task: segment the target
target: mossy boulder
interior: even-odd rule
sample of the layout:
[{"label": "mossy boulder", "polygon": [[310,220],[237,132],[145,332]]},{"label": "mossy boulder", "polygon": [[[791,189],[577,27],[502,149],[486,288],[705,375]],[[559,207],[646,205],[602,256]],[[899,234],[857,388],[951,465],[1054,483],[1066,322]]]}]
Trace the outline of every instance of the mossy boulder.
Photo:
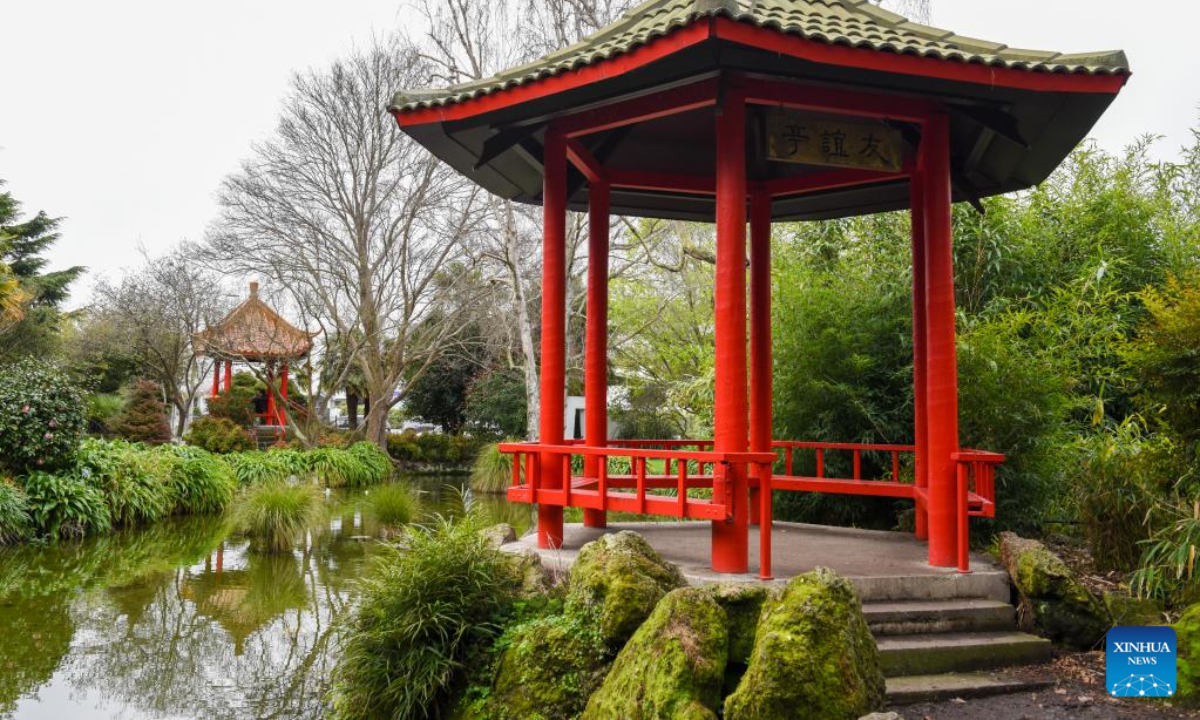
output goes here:
[{"label": "mossy boulder", "polygon": [[1106,592],[1103,596],[1103,602],[1114,626],[1151,626],[1164,624],[1164,609],[1162,603],[1155,599],[1131,597],[1127,592]]},{"label": "mossy boulder", "polygon": [[601,635],[610,648],[620,648],[653,610],[656,604],[670,591],[685,585],[682,575],[675,566],[667,562],[637,533],[622,531],[615,534],[606,535],[585,545],[572,566],[569,577],[568,608],[595,610]]},{"label": "mossy boulder", "polygon": [[766,586],[759,584],[733,583],[723,583],[706,586],[706,590],[726,612],[729,628],[729,645],[728,658],[730,663],[747,664],[752,653],[757,629],[763,605],[770,596],[770,592]]},{"label": "mossy boulder", "polygon": [[1108,610],[1102,602],[1078,581],[1063,561],[1040,542],[1006,532],[1000,534],[1001,560],[1011,577],[1020,597],[1018,620],[1022,629],[1036,632],[1059,644],[1082,650],[1092,649],[1101,643],[1112,622]]},{"label": "mossy boulder", "polygon": [[592,617],[567,614],[560,614],[535,619],[510,628],[497,644],[502,648],[496,664],[496,670],[486,716],[519,719],[538,717],[549,719],[577,717],[604,677],[609,658]]},{"label": "mossy boulder", "polygon": [[618,655],[604,683],[588,702],[583,718],[606,719],[676,718],[715,719],[719,708],[729,643],[727,614],[710,593],[696,587],[673,590],[663,598]]},{"label": "mossy boulder", "polygon": [[1200,603],[1189,607],[1173,626],[1177,639],[1177,691],[1174,700],[1189,707],[1200,706]]},{"label": "mossy boulder", "polygon": [[543,564],[537,552],[530,548],[519,546],[515,548],[505,548],[501,553],[510,565],[519,583],[520,593],[525,596],[539,595],[548,591],[554,584],[551,575]]},{"label": "mossy boulder", "polygon": [[517,541],[517,536],[515,530],[509,523],[499,523],[483,529],[479,532],[495,547],[499,547]]},{"label": "mossy boulder", "polygon": [[725,700],[724,717],[730,720],[755,720],[802,715],[814,719],[854,719],[883,707],[885,687],[877,648],[863,616],[860,601],[851,584],[829,569],[820,568],[793,579],[784,590],[764,603],[749,664],[736,690]]}]

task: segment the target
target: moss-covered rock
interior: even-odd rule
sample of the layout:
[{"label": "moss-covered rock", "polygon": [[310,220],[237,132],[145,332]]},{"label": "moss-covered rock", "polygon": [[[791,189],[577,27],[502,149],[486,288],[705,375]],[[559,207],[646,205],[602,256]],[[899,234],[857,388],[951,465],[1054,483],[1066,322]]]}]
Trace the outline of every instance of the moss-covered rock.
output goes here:
[{"label": "moss-covered rock", "polygon": [[705,588],[726,612],[729,628],[729,647],[728,658],[730,663],[747,664],[752,653],[762,608],[770,593],[766,586],[759,584],[733,583],[722,583],[708,586]]},{"label": "moss-covered rock", "polygon": [[594,609],[598,617],[601,635],[610,648],[617,649],[634,633],[666,593],[685,584],[678,568],[667,562],[638,534],[628,531],[613,533],[584,545],[571,569],[569,579],[568,608]]},{"label": "moss-covered rock", "polygon": [[1177,691],[1174,701],[1192,707],[1200,706],[1200,603],[1189,607],[1173,626],[1177,639]]},{"label": "moss-covered rock", "polygon": [[715,719],[720,706],[722,686],[729,644],[726,612],[710,593],[696,588],[676,589],[666,595],[621,651],[603,684],[588,702],[583,718],[605,719],[676,718]]},{"label": "moss-covered rock", "polygon": [[1060,558],[1038,541],[1022,538],[1010,532],[1000,534],[1001,560],[1011,577],[1020,597],[1018,620],[1023,630],[1035,631],[1057,643],[1077,649],[1091,649],[1101,643],[1112,622],[1105,605],[1077,580]]},{"label": "moss-covered rock", "polygon": [[1151,626],[1164,624],[1164,609],[1160,601],[1149,598],[1139,598],[1131,597],[1127,592],[1105,592],[1103,598],[1103,602],[1114,626]]},{"label": "moss-covered rock", "polygon": [[510,543],[515,542],[517,538],[515,530],[509,523],[499,523],[480,530],[480,532],[495,548]]},{"label": "moss-covered rock", "polygon": [[521,594],[526,596],[537,595],[547,592],[554,584],[551,575],[544,566],[538,553],[532,549],[519,546],[513,549],[505,548],[503,555],[512,567],[516,576],[519,580]]},{"label": "moss-covered rock", "polygon": [[749,665],[736,690],[725,700],[724,717],[730,720],[754,720],[802,715],[813,720],[855,718],[881,708],[884,698],[884,684],[877,648],[863,616],[859,599],[850,583],[824,567],[794,578],[779,595],[768,599],[763,608]]},{"label": "moss-covered rock", "polygon": [[594,618],[563,613],[535,619],[509,629],[496,645],[502,649],[498,658],[493,686],[484,717],[521,719],[539,717],[549,719],[577,717],[590,696],[604,678],[608,663],[606,649],[598,633]]}]

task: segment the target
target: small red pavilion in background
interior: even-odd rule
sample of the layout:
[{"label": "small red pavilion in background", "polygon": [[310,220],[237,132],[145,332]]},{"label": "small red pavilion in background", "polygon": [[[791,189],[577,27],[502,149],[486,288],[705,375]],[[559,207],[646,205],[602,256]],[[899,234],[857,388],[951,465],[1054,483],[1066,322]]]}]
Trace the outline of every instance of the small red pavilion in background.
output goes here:
[{"label": "small red pavilion in background", "polygon": [[[389,108],[405,133],[498,197],[544,206],[540,442],[503,446],[515,458],[510,500],[537,503],[540,546],[561,545],[564,506],[583,508],[585,525],[603,527],[607,510],[711,520],[713,570],[741,574],[749,569],[749,526],[759,522],[759,575],[770,578],[772,492],[821,492],[909,499],[916,504],[916,535],[927,540],[930,565],[968,569],[968,517],[995,515],[995,469],[1004,457],[959,446],[951,204],[1027,188],[1044,180],[1080,142],[1127,82],[1129,65],[1121,52],[1075,54],[1020,50],[908,21],[865,0],[650,0],[591,37],[545,58],[481,81],[437,91],[400,91]],[[912,445],[854,445],[772,439],[770,238],[772,222],[829,219],[905,208],[912,211],[913,264],[914,428]],[[610,213],[716,223],[714,439],[616,442],[606,436],[607,294]],[[586,439],[578,445],[563,441],[566,211],[589,212],[586,353]]]},{"label": "small red pavilion in background", "polygon": [[195,334],[193,338],[197,354],[208,356],[214,360],[211,396],[215,396],[231,388],[234,363],[261,364],[268,389],[265,409],[259,413],[263,425],[286,428],[287,414],[276,401],[276,391],[285,406],[289,395],[289,364],[304,358],[312,351],[314,334],[294,327],[259,298],[257,281],[249,285],[249,297],[215,325]]}]

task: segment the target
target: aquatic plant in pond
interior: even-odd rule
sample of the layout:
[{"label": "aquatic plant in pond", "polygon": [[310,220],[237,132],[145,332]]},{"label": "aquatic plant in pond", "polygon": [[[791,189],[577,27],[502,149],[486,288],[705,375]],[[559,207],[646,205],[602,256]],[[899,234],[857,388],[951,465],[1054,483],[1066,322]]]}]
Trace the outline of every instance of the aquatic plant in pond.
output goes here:
[{"label": "aquatic plant in pond", "polygon": [[111,527],[111,514],[100,489],[90,484],[77,474],[55,474],[44,472],[34,472],[24,477],[22,481],[29,503],[29,515],[37,532],[51,538],[76,538],[91,533],[107,530]]},{"label": "aquatic plant in pond", "polygon": [[348,623],[341,656],[335,669],[331,696],[333,716],[342,719],[439,716],[469,648],[490,642],[498,630],[490,619],[512,599],[518,581],[510,564],[478,531],[479,523],[472,517],[455,524],[444,518],[428,527],[411,526],[400,543],[381,548],[362,585],[361,603]]},{"label": "aquatic plant in pond", "polygon": [[512,482],[512,456],[501,453],[499,449],[499,444],[489,444],[480,451],[473,465],[470,480],[470,487],[474,492],[499,493],[504,492]]},{"label": "aquatic plant in pond", "polygon": [[0,545],[18,541],[24,538],[30,532],[30,519],[28,513],[28,500],[24,492],[5,478],[0,477]]},{"label": "aquatic plant in pond", "polygon": [[303,536],[322,512],[322,498],[320,489],[313,484],[273,481],[252,486],[243,492],[233,509],[233,522],[237,530],[249,536],[257,548],[271,552],[285,552],[290,550]]},{"label": "aquatic plant in pond", "polygon": [[400,483],[383,485],[371,491],[367,501],[376,520],[382,525],[392,527],[398,527],[409,523],[417,513],[417,503],[408,486]]}]

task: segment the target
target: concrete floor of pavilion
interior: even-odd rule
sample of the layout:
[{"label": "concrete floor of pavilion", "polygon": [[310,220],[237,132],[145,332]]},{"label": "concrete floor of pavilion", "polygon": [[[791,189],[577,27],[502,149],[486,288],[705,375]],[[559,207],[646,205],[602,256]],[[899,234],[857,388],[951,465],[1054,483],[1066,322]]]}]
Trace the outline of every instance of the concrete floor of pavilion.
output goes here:
[{"label": "concrete floor of pavilion", "polygon": [[[772,540],[773,575],[777,583],[824,565],[853,581],[864,600],[892,600],[982,596],[1008,601],[1008,576],[988,555],[971,555],[971,573],[961,574],[952,568],[939,568],[928,565],[926,544],[905,533],[776,522]],[[604,529],[585,528],[580,524],[565,524],[563,548],[552,550],[537,549],[536,532],[531,531],[510,546],[535,549],[550,570],[566,571],[584,544],[605,534],[628,530],[640,533],[661,556],[678,566],[692,585],[719,582],[758,582],[758,527],[750,527],[749,574],[737,575],[714,573],[710,565],[710,522],[617,522]]]}]

